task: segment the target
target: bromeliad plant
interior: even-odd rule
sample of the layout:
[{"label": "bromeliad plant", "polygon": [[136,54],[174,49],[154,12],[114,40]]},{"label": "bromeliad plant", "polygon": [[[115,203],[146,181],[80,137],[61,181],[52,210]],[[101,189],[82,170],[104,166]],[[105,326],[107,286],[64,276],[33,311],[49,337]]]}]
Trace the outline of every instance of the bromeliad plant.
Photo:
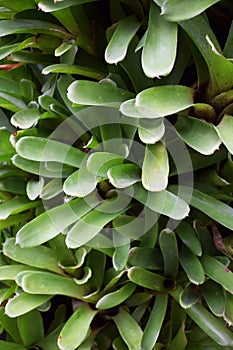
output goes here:
[{"label": "bromeliad plant", "polygon": [[[1,284],[0,295],[1,300],[0,319],[2,330],[0,349],[23,350],[128,349],[132,350],[151,349],[231,349],[233,344],[232,324],[233,320],[232,233],[233,226],[232,191],[232,129],[233,78],[232,51],[232,8],[228,1],[197,1],[191,4],[188,0],[144,0],[78,1],[29,0],[22,2],[1,0],[0,17],[0,124],[0,160],[0,220],[2,247],[0,273]],[[224,28],[219,37],[218,27]]]}]

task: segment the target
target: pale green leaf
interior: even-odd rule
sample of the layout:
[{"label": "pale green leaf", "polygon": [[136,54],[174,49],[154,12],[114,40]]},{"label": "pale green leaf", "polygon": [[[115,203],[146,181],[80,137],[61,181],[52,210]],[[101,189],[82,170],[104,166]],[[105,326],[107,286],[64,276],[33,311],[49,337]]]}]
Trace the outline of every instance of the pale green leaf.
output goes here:
[{"label": "pale green leaf", "polygon": [[153,144],[161,140],[161,139],[164,135],[165,131],[164,121],[163,118],[155,119],[148,119],[144,118],[146,119],[139,119],[138,130],[139,138],[140,136],[141,141],[147,144]]},{"label": "pale green leaf", "polygon": [[156,77],[165,76],[169,74],[173,68],[176,56],[177,41],[177,37],[178,27],[176,23],[172,23],[167,21],[160,15],[160,9],[152,2],[151,2],[148,27],[145,43],[143,47],[142,56],[142,66],[146,76],[153,78]]},{"label": "pale green leaf", "polygon": [[188,19],[196,16],[204,11],[211,6],[220,1],[221,0],[196,0],[192,4],[192,6],[190,6],[190,1],[188,0],[165,0],[162,4],[161,11],[162,9],[162,14],[165,18],[166,19],[170,21],[180,21]]},{"label": "pale green leaf", "polygon": [[121,89],[113,86],[109,84],[102,84],[94,82],[88,81],[80,80],[72,83],[68,88],[68,97],[71,102],[78,104],[88,105],[105,106],[113,107],[118,108],[122,102],[133,97],[132,93],[126,90]]},{"label": "pale green leaf", "polygon": [[142,167],[142,183],[143,187],[149,191],[154,192],[162,191],[167,187],[168,181],[169,167],[167,150],[165,145],[161,142],[158,142],[152,145],[148,144],[146,147],[145,154]]},{"label": "pale green leaf", "polygon": [[74,312],[60,332],[58,339],[58,343],[59,349],[64,350],[74,350],[79,347],[86,337],[90,328],[91,323],[97,312],[97,311],[90,308],[87,304],[83,304],[82,306],[78,307],[78,309]]},{"label": "pale green leaf", "polygon": [[[168,85],[164,86],[160,86],[147,89],[139,93],[136,97],[135,105],[144,108],[145,112],[148,111],[148,116],[145,115],[144,118],[158,118],[176,113],[180,111],[184,110],[193,105],[193,90],[185,86],[179,85]],[[149,115],[153,112],[151,116]]]},{"label": "pale green leaf", "polygon": [[121,61],[125,58],[129,44],[132,39],[136,33],[140,26],[140,24],[136,18],[137,17],[133,15],[128,17],[127,17],[121,21],[114,32],[114,33],[105,51],[105,59],[108,63],[112,64],[117,63]]},{"label": "pale green leaf", "polygon": [[216,128],[215,128],[221,140],[232,155],[233,153],[233,142],[232,138],[233,122],[233,117],[230,115],[224,115],[224,116],[221,121],[217,126]]},{"label": "pale green leaf", "polygon": [[85,166],[80,168],[80,169],[73,173],[65,180],[63,188],[65,193],[68,195],[80,197],[84,197],[90,193],[95,189],[100,177],[96,176],[89,172]]},{"label": "pale green leaf", "polygon": [[32,108],[28,109],[22,110],[14,114],[11,119],[11,123],[16,127],[23,129],[28,129],[32,127],[38,120],[40,116],[40,113],[38,108]]},{"label": "pale green leaf", "polygon": [[204,155],[209,155],[214,153],[220,147],[221,141],[213,125],[212,124],[200,119],[188,116],[180,116],[175,126],[180,136],[186,144],[188,144],[190,147]]},{"label": "pale green leaf", "polygon": [[107,173],[109,180],[116,188],[124,188],[129,186],[140,180],[140,171],[139,167],[135,164],[134,164],[128,163],[130,164],[122,164],[116,165],[110,168]]}]

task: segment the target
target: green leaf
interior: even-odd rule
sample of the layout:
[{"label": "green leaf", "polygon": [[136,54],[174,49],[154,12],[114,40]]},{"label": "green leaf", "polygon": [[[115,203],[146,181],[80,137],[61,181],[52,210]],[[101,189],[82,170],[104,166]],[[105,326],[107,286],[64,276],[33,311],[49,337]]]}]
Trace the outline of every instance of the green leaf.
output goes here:
[{"label": "green leaf", "polygon": [[[221,141],[218,135],[214,126],[204,120],[199,119],[187,116],[180,116],[175,126],[182,140],[192,148],[197,151],[204,155],[209,155],[214,153],[220,147]],[[201,138],[202,142],[199,142]]]},{"label": "green leaf", "polygon": [[3,247],[3,252],[5,255],[13,260],[23,264],[39,268],[46,269],[60,274],[63,272],[59,266],[59,262],[56,254],[53,250],[49,248],[44,246],[40,246],[31,248],[22,248],[15,243],[15,238],[9,238],[4,242]]},{"label": "green leaf", "polygon": [[[17,325],[17,320],[9,318],[5,313],[5,308],[1,306],[0,311],[0,320],[1,326],[9,335],[11,340],[15,342],[16,343],[22,343],[22,342]],[[2,349],[4,349],[3,347]]]},{"label": "green leaf", "polygon": [[93,319],[97,313],[97,311],[90,308],[87,304],[84,304],[78,308],[69,319],[66,323],[62,329],[58,337],[58,343],[59,349],[64,350],[74,350],[79,347],[86,337],[90,328],[91,323]]},{"label": "green leaf", "polygon": [[60,179],[53,179],[47,183],[40,192],[40,198],[44,200],[48,200],[53,198],[57,196],[58,195],[63,192],[63,185]]},{"label": "green leaf", "polygon": [[6,0],[1,0],[1,6],[3,6],[17,12],[24,11],[24,10],[36,8],[36,5],[34,0],[26,0],[22,3],[20,3],[16,0],[12,0],[10,3]]},{"label": "green leaf", "polygon": [[50,73],[60,73],[71,74],[75,74],[91,78],[98,80],[103,79],[106,74],[90,67],[85,67],[80,65],[76,65],[61,63],[58,64],[50,65],[46,67],[42,70],[42,74],[46,75]]},{"label": "green leaf", "polygon": [[116,165],[123,163],[124,159],[123,157],[117,154],[106,152],[97,152],[92,154],[88,157],[87,164],[87,170],[92,174],[96,176],[105,177],[107,176],[107,173],[110,168]]},{"label": "green leaf", "polygon": [[195,289],[195,288],[192,284],[188,284],[183,291],[180,296],[180,306],[181,304],[182,308],[187,309],[191,307],[197,303],[200,299],[200,295],[198,293]]},{"label": "green leaf", "polygon": [[182,241],[190,250],[194,255],[201,256],[202,254],[202,247],[200,241],[197,236],[194,230],[191,225],[184,221],[182,221],[176,229],[176,231],[179,237]]},{"label": "green leaf", "polygon": [[19,332],[23,342],[23,344],[29,346],[34,344],[43,338],[44,336],[43,320],[41,315],[39,311],[35,310],[32,310],[26,314],[19,316],[17,320]]},{"label": "green leaf", "polygon": [[[211,196],[197,190],[193,189],[190,205],[198,209],[224,226],[229,227],[232,231],[233,225],[232,219],[233,215],[233,210],[230,206]],[[187,199],[190,194],[190,188],[182,186],[182,198]],[[173,191],[177,191],[177,186],[173,185],[168,188]]]},{"label": "green leaf", "polygon": [[[233,346],[233,335],[231,331],[227,329],[225,325],[216,318],[209,312],[200,304],[196,302],[196,304],[187,309],[186,308],[186,312],[198,326],[200,328],[212,339],[218,344],[224,346]],[[175,299],[175,300],[179,302],[179,298],[182,291],[182,287],[178,287],[176,290],[169,292]]]},{"label": "green leaf", "polygon": [[25,293],[24,292],[15,296],[11,299],[9,299],[5,307],[5,311],[8,316],[12,318],[20,316],[29,312],[30,311],[35,309],[46,302],[51,299],[51,296],[45,295],[37,295]]},{"label": "green leaf", "polygon": [[136,164],[132,164],[128,163],[130,164],[122,164],[116,165],[110,168],[107,173],[107,176],[114,187],[118,188],[124,188],[129,186],[139,181],[140,179],[140,170]]},{"label": "green leaf", "polygon": [[0,340],[0,350],[28,350],[28,347],[27,347],[23,345],[18,344],[11,342]]},{"label": "green leaf", "polygon": [[62,163],[52,162],[42,162],[26,159],[16,154],[11,159],[13,164],[18,168],[33,174],[49,178],[58,178],[60,179],[69,176],[73,169],[72,167],[66,166]]},{"label": "green leaf", "polygon": [[177,349],[181,350],[185,350],[187,345],[188,341],[186,334],[185,327],[185,322],[182,322],[182,324],[180,328],[175,336],[172,340],[170,345],[169,346],[168,350],[177,350]]},{"label": "green leaf", "polygon": [[128,276],[129,280],[142,287],[161,292],[167,292],[168,290],[165,286],[165,284],[166,278],[160,275],[151,272],[139,267],[133,267],[128,270]]},{"label": "green leaf", "polygon": [[137,322],[134,319],[125,309],[121,307],[117,315],[113,317],[113,319],[115,323],[122,338],[127,345],[129,350],[141,350],[141,341],[143,333]]},{"label": "green leaf", "polygon": [[65,181],[63,186],[64,192],[68,195],[79,197],[84,197],[91,193],[93,191],[94,191],[100,178],[99,176],[94,175],[88,171],[86,167],[82,167],[78,170],[72,173]]},{"label": "green leaf", "polygon": [[182,219],[188,215],[189,211],[189,207],[187,203],[182,199],[174,195],[170,191],[150,192],[146,191],[141,185],[135,184],[134,187],[134,192],[133,197],[149,208],[154,211],[175,219],[178,220]]},{"label": "green leaf", "polygon": [[119,107],[121,103],[128,99],[133,97],[132,93],[126,90],[121,89],[113,86],[109,84],[102,84],[94,82],[88,81],[80,80],[72,83],[68,88],[68,99],[72,102],[77,104],[90,105],[103,106],[107,106],[117,108]]},{"label": "green leaf", "polygon": [[79,167],[85,155],[82,151],[69,145],[56,141],[44,138],[29,136],[27,137],[23,137],[17,142],[16,146],[16,150],[19,155],[24,158],[39,162],[48,161],[58,162],[64,164],[68,164],[77,167]]},{"label": "green leaf", "polygon": [[134,15],[131,16],[127,17],[121,21],[114,32],[114,33],[105,51],[105,59],[107,63],[111,64],[115,64],[121,61],[125,58],[129,44],[132,39],[136,33],[140,26],[140,24]]},{"label": "green leaf", "polygon": [[130,296],[134,291],[136,287],[137,286],[132,283],[129,282],[124,285],[124,286],[117,290],[113,292],[109,293],[105,295],[100,299],[98,301],[96,305],[96,308],[99,309],[108,309],[116,306],[122,304],[125,300],[129,298]]},{"label": "green leaf", "polygon": [[167,152],[166,147],[162,142],[157,142],[156,144],[150,145],[146,145],[145,154],[142,167],[142,183],[143,187],[149,191],[154,192],[164,191],[168,184],[169,164],[168,161],[168,156]]},{"label": "green leaf", "polygon": [[84,200],[79,198],[75,200],[68,203],[65,203],[57,207],[53,208],[42,214],[37,217],[28,223],[18,231],[16,238],[16,243],[23,247],[31,247],[39,245],[51,239],[59,234],[63,230],[70,225],[76,221],[88,212],[97,205],[99,204],[99,200],[96,197],[94,193]]},{"label": "green leaf", "polygon": [[224,289],[230,292],[233,292],[233,283],[232,272],[227,268],[220,262],[214,258],[210,256],[206,255],[203,255],[200,259],[206,275],[213,280],[223,286]]},{"label": "green leaf", "polygon": [[144,118],[159,118],[173,114],[183,110],[193,105],[193,90],[185,86],[177,85],[167,85],[165,86],[160,86],[147,89],[139,93],[136,97],[135,105],[144,109],[146,114],[148,111],[148,115],[144,115]]},{"label": "green leaf", "polygon": [[15,264],[13,265],[8,265],[0,266],[0,280],[4,281],[5,280],[15,280],[16,276],[19,272],[26,271],[30,270],[30,269],[34,270],[35,269],[28,266],[19,264]]},{"label": "green leaf", "polygon": [[27,195],[30,200],[34,200],[39,196],[44,185],[44,179],[42,178],[40,178],[39,181],[29,180],[27,183],[26,189]]},{"label": "green leaf", "polygon": [[231,131],[233,128],[233,119],[231,115],[224,115],[224,116],[221,121],[216,128],[215,128],[221,140],[232,155],[233,153],[233,145]]},{"label": "green leaf", "polygon": [[205,279],[205,276],[203,268],[200,262],[196,256],[187,248],[183,245],[182,246],[179,256],[179,260],[191,283],[193,283],[197,285],[204,283]]},{"label": "green leaf", "polygon": [[78,5],[94,2],[99,0],[72,0],[58,1],[52,2],[49,0],[43,0],[38,3],[38,8],[42,10],[44,12],[51,12],[59,10],[70,7],[76,5]]},{"label": "green leaf", "polygon": [[179,261],[178,258],[178,247],[176,237],[173,231],[172,231],[168,229],[163,229],[160,234],[159,239],[160,248],[162,253],[164,264],[164,272],[165,276],[173,278],[175,278],[177,274],[178,270]]},{"label": "green leaf", "polygon": [[158,248],[140,247],[133,247],[130,251],[129,253],[128,264],[132,266],[137,266],[145,269],[152,270],[162,270],[164,266],[162,256],[160,251]]},{"label": "green leaf", "polygon": [[99,233],[106,224],[114,219],[118,216],[124,211],[126,210],[124,201],[127,201],[127,197],[123,195],[117,197],[117,199],[104,202],[84,216],[75,224],[67,234],[66,243],[69,248],[76,248],[83,245],[87,244],[91,240]]},{"label": "green leaf", "polygon": [[164,135],[165,131],[164,120],[163,118],[153,119],[144,119],[140,118],[138,124],[138,131],[139,137],[141,141],[147,144],[153,144],[161,140],[161,139]]},{"label": "green leaf", "polygon": [[22,129],[28,129],[32,127],[38,120],[40,116],[40,113],[38,108],[30,108],[18,112],[13,115],[11,119],[11,123],[16,127],[18,127]]},{"label": "green leaf", "polygon": [[204,11],[211,6],[220,1],[218,0],[196,0],[190,7],[190,3],[189,0],[164,0],[161,9],[162,10],[161,14],[163,15],[166,20],[175,22],[185,20],[196,16]]},{"label": "green leaf", "polygon": [[177,38],[178,27],[176,23],[167,22],[160,14],[160,9],[152,2],[151,2],[148,27],[145,42],[142,53],[142,66],[146,76],[153,78],[168,75],[172,70],[176,58]]},{"label": "green leaf", "polygon": [[32,294],[41,295],[41,294],[48,295],[63,295],[68,296],[74,298],[83,299],[83,295],[87,294],[88,290],[86,286],[77,285],[72,278],[67,277],[58,275],[51,273],[39,271],[25,271],[27,272],[22,272],[18,274],[16,279],[16,283],[20,285],[25,292]]},{"label": "green leaf", "polygon": [[141,349],[146,350],[151,350],[153,349],[155,345],[162,327],[162,326],[165,316],[167,308],[168,299],[168,295],[166,294],[158,294],[155,301],[149,317],[148,321],[144,330],[142,339],[141,344]]},{"label": "green leaf", "polygon": [[215,316],[221,317],[224,315],[226,304],[226,295],[221,285],[218,284],[211,280],[208,280],[201,288],[202,294],[207,304],[212,312]]},{"label": "green leaf", "polygon": [[35,206],[33,202],[32,204],[26,197],[20,196],[22,197],[17,197],[13,199],[3,202],[5,203],[0,204],[0,219],[5,219],[9,217],[10,215],[19,213],[26,210],[36,206],[40,203],[38,201]]},{"label": "green leaf", "polygon": [[26,19],[20,20],[22,19],[17,19],[13,20],[2,20],[0,23],[0,37],[6,36],[10,34],[25,33],[35,34],[42,33],[48,34],[56,36],[63,38],[68,38],[68,40],[71,36],[70,33],[66,32],[63,27],[57,25],[52,23],[39,20]]}]

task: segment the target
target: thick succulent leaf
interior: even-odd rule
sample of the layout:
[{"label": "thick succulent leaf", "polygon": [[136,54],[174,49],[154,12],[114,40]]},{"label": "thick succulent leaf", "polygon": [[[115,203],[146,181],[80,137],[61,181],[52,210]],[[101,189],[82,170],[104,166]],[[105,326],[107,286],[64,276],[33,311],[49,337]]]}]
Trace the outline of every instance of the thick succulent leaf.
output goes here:
[{"label": "thick succulent leaf", "polygon": [[85,201],[82,199],[78,199],[51,209],[44,213],[40,215],[28,223],[18,231],[16,238],[16,243],[23,247],[31,247],[39,245],[51,239],[56,236],[61,232],[67,227],[76,221],[88,212],[97,205],[99,204],[99,201],[94,194],[86,197]]},{"label": "thick succulent leaf", "polygon": [[203,284],[201,288],[202,294],[206,302],[210,309],[213,313],[215,315],[218,317],[222,317],[224,315],[226,304],[226,297],[225,292],[221,285],[218,284],[211,280],[210,280]]},{"label": "thick succulent leaf", "polygon": [[116,200],[110,201],[106,201],[96,208],[91,211],[78,221],[71,229],[67,235],[66,243],[69,248],[76,248],[85,244],[86,244],[96,236],[102,229],[106,224],[114,219],[122,213],[125,209],[125,199],[127,202],[127,197],[122,196],[118,196]]},{"label": "thick succulent leaf", "polygon": [[[200,328],[212,339],[218,344],[224,346],[233,346],[233,336],[231,331],[227,329],[225,325],[218,319],[216,318],[204,307],[199,303],[197,303],[186,310],[187,313]],[[175,291],[170,291],[170,294],[174,297],[177,302],[179,302],[180,295],[182,292],[182,288],[178,287]]]},{"label": "thick succulent leaf", "polygon": [[100,299],[98,301],[96,305],[96,308],[99,309],[103,309],[103,310],[111,308],[121,304],[127,299],[130,297],[130,296],[134,291],[136,287],[136,285],[132,283],[129,282],[119,289],[113,292],[109,293],[105,295]]},{"label": "thick succulent leaf", "polygon": [[165,285],[166,278],[162,276],[146,270],[142,268],[138,267],[133,267],[128,270],[128,277],[131,281],[140,286],[153,290],[161,292],[167,292],[168,290]]},{"label": "thick succulent leaf", "polygon": [[60,179],[69,176],[74,169],[73,167],[67,166],[60,162],[61,163],[53,162],[42,162],[26,159],[16,154],[11,159],[13,164],[18,168],[33,174],[49,178],[58,178]]},{"label": "thick succulent leaf", "polygon": [[94,191],[100,178],[100,177],[94,175],[88,171],[86,167],[81,167],[81,168],[70,175],[65,181],[63,186],[64,192],[68,195],[79,197],[84,197]]},{"label": "thick succulent leaf", "polygon": [[178,29],[177,23],[172,23],[165,20],[160,14],[160,9],[152,1],[151,3],[149,15],[149,19],[148,28],[145,41],[143,48],[142,55],[142,66],[146,76],[153,78],[168,75],[171,71],[173,67],[176,58],[177,36]]},{"label": "thick succulent leaf", "polygon": [[5,255],[13,260],[23,264],[35,267],[49,270],[60,274],[63,272],[59,266],[59,262],[55,252],[51,249],[45,246],[41,246],[30,248],[22,248],[15,243],[15,238],[9,238],[4,242],[3,247],[3,252]]},{"label": "thick succulent leaf", "polygon": [[121,307],[117,315],[113,317],[113,319],[115,323],[122,338],[127,345],[129,350],[141,350],[141,341],[143,333],[137,322],[135,320],[125,309]]},{"label": "thick succulent leaf", "polygon": [[155,301],[149,317],[148,321],[144,330],[141,344],[141,348],[146,350],[150,350],[153,349],[155,345],[162,327],[162,326],[165,316],[167,308],[168,299],[168,295],[166,294],[158,294]]},{"label": "thick succulent leaf", "polygon": [[213,125],[203,120],[187,116],[180,116],[175,126],[182,140],[192,148],[197,151],[204,155],[209,155],[214,153],[220,147],[221,141]]},{"label": "thick succulent leaf", "polygon": [[194,230],[190,224],[185,221],[182,221],[176,229],[176,231],[179,237],[183,242],[190,250],[194,255],[201,256],[202,254],[202,247],[200,241],[197,236]]},{"label": "thick succulent leaf", "polygon": [[97,311],[90,308],[87,304],[83,304],[75,311],[66,323],[62,329],[58,337],[58,342],[57,342],[59,349],[64,350],[74,350],[79,347],[86,337],[90,328],[91,323],[97,312]]},{"label": "thick succulent leaf", "polygon": [[3,202],[5,203],[0,204],[0,219],[5,219],[9,217],[10,215],[19,213],[39,205],[40,203],[41,202],[36,202],[34,206],[26,197],[20,196],[22,197],[17,197],[13,199]]},{"label": "thick succulent leaf", "polygon": [[233,153],[233,146],[232,135],[231,131],[233,130],[233,119],[231,115],[224,115],[224,116],[221,121],[216,128],[216,130],[221,140],[232,155]]},{"label": "thick succulent leaf", "polygon": [[180,252],[179,257],[180,262],[189,279],[191,283],[198,285],[203,283],[205,280],[205,276],[203,268],[200,262],[196,256],[187,248],[183,245]]},{"label": "thick succulent leaf", "polygon": [[74,0],[58,1],[52,2],[54,1],[47,0],[43,0],[38,3],[38,8],[42,10],[44,12],[51,12],[59,10],[76,5],[77,5],[94,2],[99,0]]},{"label": "thick succulent leaf", "polygon": [[33,201],[34,200],[39,196],[44,185],[44,179],[42,177],[38,180],[40,181],[29,180],[27,183],[26,190],[28,198]]},{"label": "thick succulent leaf", "polygon": [[8,316],[12,318],[20,316],[29,312],[30,311],[35,309],[46,302],[51,299],[51,296],[45,295],[36,295],[25,293],[23,292],[13,297],[12,299],[8,300],[8,301],[5,307],[5,311]]},{"label": "thick succulent leaf", "polygon": [[29,108],[31,109],[26,109],[18,112],[12,116],[11,121],[12,124],[16,127],[18,127],[22,129],[27,129],[33,127],[33,126],[38,120],[40,116],[40,113],[38,108]]},{"label": "thick succulent leaf", "polygon": [[[230,206],[211,196],[197,190],[193,189],[190,205],[200,210],[207,215],[224,226],[229,227],[232,231],[233,225],[232,219],[233,215],[233,210]],[[187,199],[190,194],[190,188],[182,186],[182,195],[184,199]],[[174,184],[168,188],[175,192],[178,188]]]},{"label": "thick succulent leaf", "polygon": [[152,145],[148,144],[146,147],[145,154],[142,167],[142,183],[143,187],[149,191],[154,192],[165,190],[168,184],[169,165],[167,152],[166,147],[163,142],[158,142]]},{"label": "thick succulent leaf", "polygon": [[102,84],[94,82],[88,81],[80,80],[72,83],[68,88],[68,97],[71,102],[78,104],[88,105],[105,106],[113,107],[118,108],[122,102],[133,97],[134,97],[132,93],[126,90],[121,89],[109,84]]},{"label": "thick succulent leaf", "polygon": [[29,136],[27,137],[23,137],[17,142],[16,146],[16,150],[19,155],[24,158],[39,162],[48,161],[58,162],[68,164],[77,167],[79,167],[85,155],[82,151],[69,145],[56,141],[38,137]]},{"label": "thick succulent leaf", "polygon": [[139,181],[140,179],[140,170],[136,164],[132,164],[128,163],[130,164],[122,164],[116,165],[110,168],[107,173],[109,180],[116,188],[124,188],[129,186]]},{"label": "thick succulent leaf", "polygon": [[160,250],[156,248],[142,247],[135,247],[130,250],[128,260],[128,264],[132,266],[136,266],[141,267],[145,269],[152,270],[162,270],[164,266],[163,261],[163,259]]},{"label": "thick succulent leaf", "polygon": [[162,117],[161,119],[139,119],[138,126],[138,131],[139,137],[141,141],[147,144],[153,144],[161,140],[161,139],[164,135],[165,131],[164,121]]},{"label": "thick succulent leaf", "polygon": [[125,58],[129,44],[132,39],[136,33],[140,26],[140,24],[136,18],[137,17],[133,15],[128,17],[127,17],[121,21],[114,32],[114,33],[105,51],[105,59],[107,63],[111,64],[115,64],[121,61]]},{"label": "thick succulent leaf", "polygon": [[28,350],[28,347],[26,346],[11,342],[6,341],[4,340],[0,340],[0,350]]},{"label": "thick succulent leaf", "polygon": [[75,74],[91,78],[98,80],[103,79],[106,74],[103,72],[101,72],[92,68],[86,67],[80,65],[76,65],[61,63],[59,64],[49,65],[43,69],[42,74],[56,73]]},{"label": "thick succulent leaf", "polygon": [[92,174],[95,176],[106,177],[109,169],[115,166],[123,163],[124,159],[123,157],[117,154],[106,152],[98,152],[90,155],[87,161],[87,170]]},{"label": "thick succulent leaf", "polygon": [[136,97],[135,105],[144,108],[145,112],[148,111],[148,116],[145,115],[144,118],[159,118],[173,114],[183,110],[193,105],[193,89],[180,85],[167,85],[165,86],[160,86],[147,89],[139,93]]},{"label": "thick succulent leaf", "polygon": [[16,277],[18,273],[23,271],[34,270],[34,268],[26,265],[19,264],[16,264],[12,265],[6,265],[0,266],[0,280],[4,281],[5,280],[15,280]]},{"label": "thick succulent leaf", "polygon": [[188,284],[181,294],[180,297],[180,305],[185,309],[189,308],[194,305],[199,301],[200,297],[196,290],[194,289],[192,284]]},{"label": "thick succulent leaf", "polygon": [[54,274],[46,272],[38,271],[28,271],[17,274],[16,283],[20,285],[24,291],[28,293],[33,294],[42,295],[40,294],[49,295],[65,295],[70,297],[82,299],[83,295],[87,294],[88,290],[86,286],[77,285],[72,278],[67,277]]},{"label": "thick succulent leaf", "polygon": [[194,17],[203,12],[208,8],[216,3],[220,1],[221,0],[196,0],[190,7],[190,3],[189,0],[165,0],[162,4],[161,10],[162,10],[161,14],[164,16],[166,20],[171,21],[178,22],[176,21],[181,21]]},{"label": "thick succulent leaf", "polygon": [[16,20],[2,20],[0,24],[0,37],[6,36],[10,34],[25,33],[35,34],[42,33],[48,34],[60,37],[65,39],[66,38],[70,39],[69,38],[71,37],[70,33],[66,32],[63,27],[57,25],[52,23],[39,20],[31,19],[22,19],[24,20],[18,19],[14,19]]},{"label": "thick succulent leaf", "polygon": [[160,234],[159,239],[160,248],[162,253],[164,264],[164,272],[165,276],[173,278],[175,278],[177,274],[178,270],[179,261],[178,256],[178,247],[176,237],[173,231],[172,231],[168,229],[163,229]]},{"label": "thick succulent leaf", "polygon": [[223,286],[224,289],[232,293],[233,291],[233,279],[232,272],[216,259],[207,255],[204,255],[200,258],[205,272],[207,276],[216,282]]},{"label": "thick succulent leaf", "polygon": [[41,189],[40,194],[40,198],[44,200],[48,200],[53,198],[57,196],[58,195],[63,192],[63,185],[61,181],[61,179],[53,179],[50,181]]},{"label": "thick succulent leaf", "polygon": [[17,322],[19,330],[20,335],[22,339],[24,345],[30,346],[41,340],[44,336],[44,332],[43,321],[42,317],[39,311],[35,310],[32,310],[25,314],[18,317]]},{"label": "thick succulent leaf", "polygon": [[146,191],[141,185],[134,184],[134,197],[143,204],[150,208],[152,210],[156,212],[178,220],[182,219],[188,215],[189,211],[189,207],[187,203],[182,199],[174,195],[170,192],[165,190],[165,191],[156,192],[156,193]]}]

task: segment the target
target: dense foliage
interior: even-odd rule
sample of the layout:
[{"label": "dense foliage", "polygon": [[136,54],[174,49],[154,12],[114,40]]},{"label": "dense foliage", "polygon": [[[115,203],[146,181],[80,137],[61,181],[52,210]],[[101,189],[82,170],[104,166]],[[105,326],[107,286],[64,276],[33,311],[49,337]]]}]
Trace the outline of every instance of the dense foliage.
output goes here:
[{"label": "dense foliage", "polygon": [[232,192],[233,188],[233,89],[233,8],[230,1],[205,0],[192,2],[188,0],[23,0],[0,0],[0,222],[2,248],[0,258],[0,319],[1,331],[0,350],[76,350],[107,349],[126,350],[182,350],[233,349],[233,279],[232,268],[233,240],[231,236],[233,228]]}]

